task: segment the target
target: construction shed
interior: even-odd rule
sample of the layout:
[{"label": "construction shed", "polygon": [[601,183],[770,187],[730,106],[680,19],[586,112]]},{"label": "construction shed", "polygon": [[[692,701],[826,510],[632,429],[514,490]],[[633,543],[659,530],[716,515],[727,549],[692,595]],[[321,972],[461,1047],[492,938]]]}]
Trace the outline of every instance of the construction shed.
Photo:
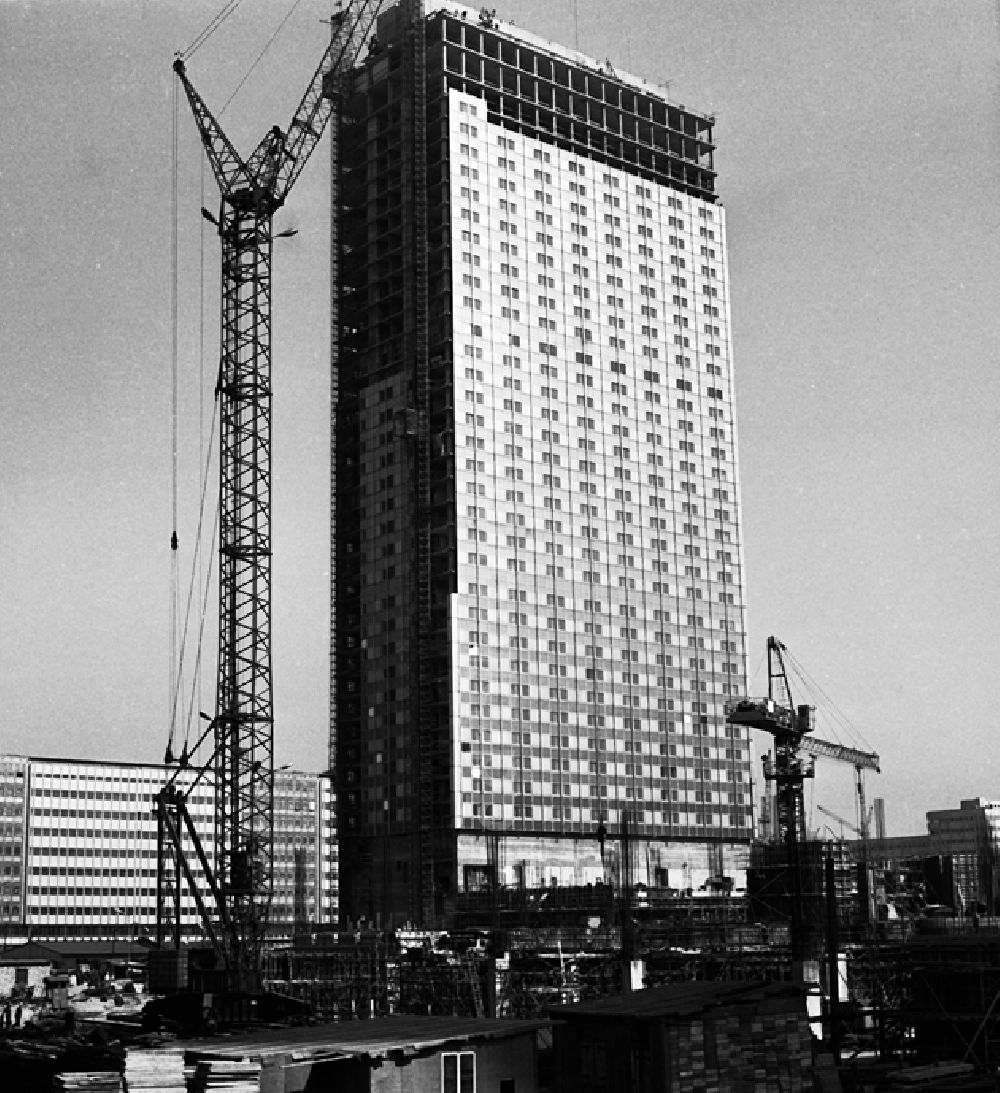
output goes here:
[{"label": "construction shed", "polygon": [[720,1091],[727,1093],[792,1093],[813,1088],[812,1045],[806,1007],[805,984],[692,981],[645,989],[623,995],[552,1008],[556,1093],[676,1093]]},{"label": "construction shed", "polygon": [[45,980],[63,963],[63,954],[59,951],[34,942],[29,942],[0,950],[0,998],[42,996],[45,988]]},{"label": "construction shed", "polygon": [[192,1042],[184,1045],[189,1063],[194,1062],[206,1088],[238,1073],[261,1093],[315,1093],[333,1090],[342,1093],[470,1093],[488,1090],[497,1093],[539,1093],[538,1042],[551,1023],[546,1020],[504,1020],[400,1015],[293,1029],[263,1029],[212,1043]]}]

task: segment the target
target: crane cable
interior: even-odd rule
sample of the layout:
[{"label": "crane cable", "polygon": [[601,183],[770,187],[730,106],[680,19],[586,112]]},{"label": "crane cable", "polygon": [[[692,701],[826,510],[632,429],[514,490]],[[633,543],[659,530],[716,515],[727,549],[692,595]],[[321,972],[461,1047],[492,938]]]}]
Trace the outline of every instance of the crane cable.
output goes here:
[{"label": "crane cable", "polygon": [[242,0],[226,0],[219,12],[213,17],[202,31],[196,37],[184,52],[178,54],[182,59],[186,60],[205,44],[229,17],[233,14]]},{"label": "crane cable", "polygon": [[[202,576],[203,592],[200,614],[200,622],[196,647],[194,669],[195,681],[190,689],[187,714],[185,721],[185,741],[182,756],[188,755],[191,730],[197,716],[197,711],[201,709],[200,683],[202,678],[202,657],[204,646],[205,623],[208,615],[209,596],[213,585],[214,574],[210,567],[208,572]],[[214,555],[219,527],[219,511],[220,503],[217,498],[217,504],[213,527],[212,539],[209,545],[209,556]],[[196,583],[192,572],[191,590],[192,594]]]},{"label": "crane cable", "polygon": [[[207,576],[201,568],[204,552],[202,548],[207,495],[214,449],[211,444],[204,462],[202,478],[198,525],[195,535],[196,551],[191,570],[181,643],[181,659],[186,658],[195,590],[200,584],[204,585],[199,620],[187,714],[184,725],[184,742],[181,755],[187,757],[192,727],[196,716],[195,707],[201,705],[199,692],[201,677],[201,667],[205,625],[208,612],[208,600],[214,574],[209,566]],[[219,521],[218,517],[220,500],[217,496],[212,536],[208,548],[209,557],[214,554]],[[216,403],[211,426],[211,436],[215,438],[218,421],[218,403]],[[179,689],[174,698],[175,713],[180,700]],[[199,581],[199,572],[203,574]]]},{"label": "crane cable", "polygon": [[[172,103],[171,165],[171,210],[172,216],[171,265],[171,561],[168,743],[165,761],[169,763],[187,756],[196,702],[200,708],[200,696],[202,647],[212,571],[204,578],[203,541],[205,510],[218,414],[217,402],[209,433],[210,440],[206,453],[204,410],[205,309],[204,305],[205,267],[204,229],[201,233],[199,296],[200,381],[199,386],[199,462],[203,467],[197,528],[186,602],[181,623],[178,520],[179,510],[179,108],[178,84],[174,80]],[[187,711],[183,726],[183,742],[179,753],[177,747],[180,736],[179,715],[181,708],[195,590],[204,580],[206,585],[202,599],[200,622]],[[218,517],[217,513],[209,552],[214,551]],[[204,201],[205,172],[201,165],[202,205]]]},{"label": "crane cable", "polygon": [[756,684],[751,682],[751,680],[755,681],[761,677],[763,673],[766,654],[766,652],[761,654],[753,671],[747,678],[747,687],[751,693]]},{"label": "crane cable", "polygon": [[839,726],[854,742],[862,750],[873,751],[872,747],[855,727],[845,713],[844,714],[815,678],[790,654],[786,647],[785,652],[786,659],[794,670],[796,676],[806,689],[821,697],[827,710]]},{"label": "crane cable", "polygon": [[172,755],[176,725],[176,706],[174,697],[179,686],[180,666],[178,651],[179,583],[177,524],[178,520],[178,115],[179,107],[176,80],[173,80],[171,150],[171,507],[172,528],[170,542],[171,571],[170,588],[169,704],[168,737],[166,753],[168,763]]},{"label": "crane cable", "polygon": [[[223,24],[238,8],[241,0],[226,0],[219,12],[213,17],[187,48],[178,54],[181,59],[186,61],[206,43]],[[294,0],[292,5],[241,79],[219,112],[220,117],[245,84],[254,70],[300,4],[302,0]]]},{"label": "crane cable", "polygon": [[[206,317],[205,304],[205,256],[206,222],[203,217],[200,221],[199,246],[199,420],[199,466],[206,466],[205,399],[205,321]],[[204,709],[202,694],[203,676],[201,672],[201,639],[199,639],[199,646],[195,669],[195,679],[192,686],[192,699],[197,693],[199,709]],[[207,163],[204,157],[201,157],[200,186],[200,208],[205,208]],[[206,580],[203,568],[199,573],[199,580]],[[213,537],[212,548],[209,553],[209,558],[214,554],[215,541]],[[216,515],[214,536],[218,529],[218,514]],[[190,731],[191,720],[189,715],[188,731]],[[200,557],[204,566],[204,553]],[[208,447],[211,451],[211,435]],[[202,634],[204,626],[204,617],[202,623]]]},{"label": "crane cable", "polygon": [[294,0],[292,5],[247,70],[219,112],[220,117],[225,111],[242,88],[284,27],[301,2],[301,0]]}]

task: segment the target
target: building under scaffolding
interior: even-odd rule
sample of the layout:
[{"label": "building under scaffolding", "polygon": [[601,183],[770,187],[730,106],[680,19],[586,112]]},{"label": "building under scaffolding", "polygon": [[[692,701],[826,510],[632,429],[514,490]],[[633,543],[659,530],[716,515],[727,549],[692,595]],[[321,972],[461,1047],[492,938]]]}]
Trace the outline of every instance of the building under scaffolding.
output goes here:
[{"label": "building under scaffolding", "polygon": [[721,873],[741,881],[752,827],[748,730],[725,723],[725,702],[745,690],[742,554],[737,482],[724,211],[715,194],[713,118],[667,101],[660,88],[494,18],[453,4],[403,0],[379,18],[375,45],[345,90],[334,180],[334,741],[342,855],[341,906],[346,917],[390,924],[448,925],[460,894],[484,886],[582,886],[603,881],[624,814],[632,823],[635,881],[686,891]]}]

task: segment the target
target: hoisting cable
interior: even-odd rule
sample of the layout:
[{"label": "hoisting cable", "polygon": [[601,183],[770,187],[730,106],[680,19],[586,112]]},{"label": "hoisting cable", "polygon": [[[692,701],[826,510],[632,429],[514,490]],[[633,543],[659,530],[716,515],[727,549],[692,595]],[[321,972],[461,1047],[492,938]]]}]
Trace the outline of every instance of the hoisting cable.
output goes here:
[{"label": "hoisting cable", "polygon": [[214,16],[186,50],[179,54],[184,61],[191,57],[196,51],[200,49],[238,7],[241,0],[226,0],[219,12]]},{"label": "hoisting cable", "polygon": [[[195,590],[199,585],[198,577],[203,553],[202,548],[204,521],[211,457],[211,451],[204,464],[198,522],[195,537],[195,555],[192,560],[192,566],[184,617],[184,622],[180,646],[180,662],[183,663],[187,652]],[[202,605],[197,648],[195,659],[196,666],[192,675],[190,704],[194,704],[196,698],[200,672],[201,650],[205,617],[207,610],[207,591]],[[192,718],[190,708],[184,728],[184,743],[180,754],[187,757]],[[175,722],[180,701],[180,682],[173,695],[173,708],[172,715]],[[217,419],[217,414],[213,417],[212,428],[214,436]],[[215,532],[213,532],[210,554],[215,545]]]},{"label": "hoisting cable", "polygon": [[[180,717],[183,707],[181,695],[185,688],[185,663],[188,659],[189,636],[196,588],[200,587],[203,571],[203,531],[212,449],[205,451],[204,390],[205,319],[204,229],[200,238],[199,325],[199,463],[202,468],[198,522],[195,536],[187,596],[182,618],[179,561],[178,515],[179,511],[179,151],[179,106],[178,83],[173,81],[172,151],[171,330],[171,401],[171,474],[172,480],[170,689],[169,731],[165,763],[177,762],[188,756],[191,730],[190,714],[183,725],[183,743]],[[193,702],[200,684],[201,636],[204,630],[204,614],[206,609],[203,604],[194,672],[188,669]],[[205,171],[203,162],[200,171],[203,204],[205,184]],[[216,431],[216,416],[212,416],[211,435]]]},{"label": "hoisting cable", "polygon": [[222,115],[245,84],[256,67],[262,59],[301,2],[301,0],[294,0],[293,4],[249,67],[244,75],[219,112],[220,117]]},{"label": "hoisting cable", "polygon": [[[200,681],[206,619],[208,615],[209,596],[213,585],[213,575],[210,571],[205,577],[203,582],[204,590],[202,600],[194,669],[195,678]],[[186,760],[190,755],[190,739],[191,729],[202,706],[198,685],[194,684],[191,688],[185,726],[185,741],[182,755]],[[219,504],[217,503],[216,514],[213,523],[213,530],[209,553],[214,555],[219,525]]]},{"label": "hoisting cable", "polygon": [[748,691],[753,694],[754,685],[750,680],[757,680],[762,675],[766,653],[762,653],[752,673],[748,678],[747,683]]},{"label": "hoisting cable", "polygon": [[[171,739],[174,760],[186,766],[191,752],[191,735],[196,709],[201,709],[202,651],[208,607],[208,599],[214,573],[211,566],[205,567],[204,527],[215,440],[218,426],[218,401],[213,401],[213,412],[206,446],[205,412],[205,230],[203,221],[200,237],[199,305],[199,463],[202,468],[199,502],[199,515],[194,537],[194,547],[177,662],[182,666],[188,662],[189,693],[187,713],[183,720],[183,741],[178,752],[176,747],[180,732],[178,724],[182,701],[183,677],[179,673],[172,690],[172,724],[174,729]],[[202,597],[193,667],[188,656],[195,592],[203,583],[205,587]],[[219,499],[217,495],[211,541],[208,545],[208,558],[214,555],[218,525]],[[205,169],[203,161],[200,182],[203,207],[205,191]],[[180,616],[178,591],[176,615]]]},{"label": "hoisting cable", "polygon": [[853,741],[860,750],[872,751],[871,746],[829,695],[825,691],[822,687],[798,661],[789,654],[786,649],[786,657],[794,669],[799,679],[808,690],[820,696],[823,700],[825,709],[840,727]]},{"label": "hoisting cable", "polygon": [[[199,432],[199,466],[206,466],[205,399],[205,321],[206,317],[205,300],[205,258],[206,222],[203,217],[200,221],[199,248]],[[192,697],[197,693],[199,711],[203,708],[202,695],[203,677],[201,671],[201,647],[199,638],[199,651],[196,659],[194,680],[192,686]],[[205,208],[207,164],[205,157],[201,157],[200,186],[200,208]],[[189,743],[187,734],[190,730],[190,716],[186,728],[185,745]],[[205,579],[204,571],[199,569],[199,582]],[[212,548],[209,552],[210,559],[214,554],[214,531]],[[208,450],[211,451],[212,433],[209,437]],[[204,566],[204,552],[198,556]],[[218,517],[216,514],[215,525],[216,532],[218,527]]]},{"label": "hoisting cable", "polygon": [[180,669],[178,643],[179,590],[178,545],[177,525],[178,521],[178,106],[177,81],[173,79],[171,150],[171,471],[171,510],[172,528],[170,540],[171,573],[170,580],[169,712],[168,737],[164,761],[169,764],[173,759],[173,748],[176,725],[176,706],[174,698],[179,686]]}]

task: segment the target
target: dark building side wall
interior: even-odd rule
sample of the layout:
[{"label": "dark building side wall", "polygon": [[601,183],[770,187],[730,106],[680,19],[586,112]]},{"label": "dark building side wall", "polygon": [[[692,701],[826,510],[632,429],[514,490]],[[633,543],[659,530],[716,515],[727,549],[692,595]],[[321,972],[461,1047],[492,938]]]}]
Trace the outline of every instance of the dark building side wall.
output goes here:
[{"label": "dark building side wall", "polygon": [[[421,1093],[440,1093],[442,1087],[442,1051],[433,1051],[417,1056],[403,1056],[401,1048],[399,1057],[375,1060],[357,1057],[312,1062],[295,1060],[287,1056],[272,1058],[264,1066],[261,1078],[261,1093]],[[503,1082],[505,1093],[539,1093],[536,1036],[530,1034],[479,1043],[455,1046],[454,1051],[467,1051],[475,1054],[477,1093],[499,1093]]]}]

